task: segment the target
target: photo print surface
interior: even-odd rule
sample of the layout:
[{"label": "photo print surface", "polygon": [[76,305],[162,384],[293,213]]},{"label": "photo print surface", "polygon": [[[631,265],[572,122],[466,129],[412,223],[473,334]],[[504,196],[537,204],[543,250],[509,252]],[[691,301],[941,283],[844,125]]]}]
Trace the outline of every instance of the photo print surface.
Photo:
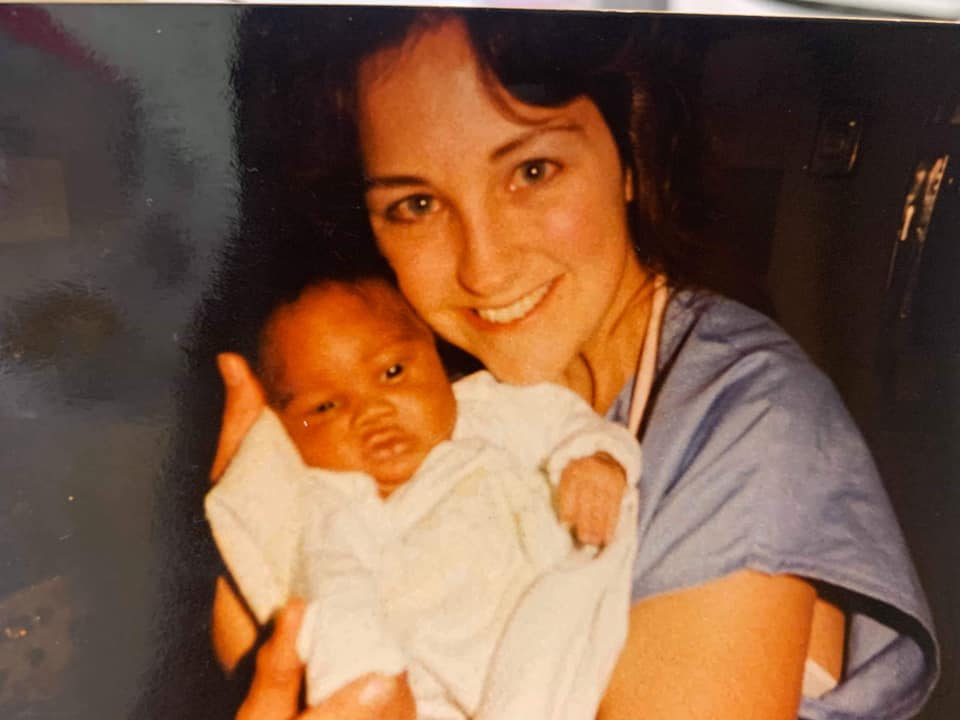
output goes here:
[{"label": "photo print surface", "polygon": [[[934,23],[542,11],[303,7],[6,5],[0,8],[0,482],[0,715],[13,718],[192,717],[293,717],[377,676],[390,712],[515,717],[520,696],[547,717],[681,717],[678,701],[697,718],[750,709],[809,718],[953,718],[960,709],[957,556],[960,501],[951,481],[960,411],[956,233],[960,198],[960,30]],[[237,556],[204,508],[212,480],[256,482],[237,523],[251,544]],[[280,710],[257,693],[256,650],[307,660],[306,690],[298,672]],[[340,612],[378,633],[351,633],[335,653],[322,619]],[[482,438],[485,481],[463,470],[462,447]],[[611,444],[627,426],[639,440],[642,472]],[[338,514],[304,486],[350,489]],[[253,426],[282,450],[259,451],[247,430],[269,413],[281,422]],[[275,613],[305,594],[307,622]],[[564,562],[595,579],[563,585]],[[572,427],[565,400],[585,406],[584,424]],[[342,515],[351,556],[331,528]],[[348,556],[357,575],[327,571]],[[560,395],[525,395],[546,380]],[[513,521],[483,525],[492,516],[483,500]]]}]

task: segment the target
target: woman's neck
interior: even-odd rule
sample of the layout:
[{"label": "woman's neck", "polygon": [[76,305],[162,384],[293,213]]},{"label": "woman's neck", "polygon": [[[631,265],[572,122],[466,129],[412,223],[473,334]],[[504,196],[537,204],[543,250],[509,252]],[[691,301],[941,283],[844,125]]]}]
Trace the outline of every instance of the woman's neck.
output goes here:
[{"label": "woman's neck", "polygon": [[567,386],[582,396],[599,414],[605,414],[620,392],[624,384],[635,374],[649,323],[655,275],[642,267],[636,259],[631,248],[617,292],[597,331],[565,372],[564,380]]}]

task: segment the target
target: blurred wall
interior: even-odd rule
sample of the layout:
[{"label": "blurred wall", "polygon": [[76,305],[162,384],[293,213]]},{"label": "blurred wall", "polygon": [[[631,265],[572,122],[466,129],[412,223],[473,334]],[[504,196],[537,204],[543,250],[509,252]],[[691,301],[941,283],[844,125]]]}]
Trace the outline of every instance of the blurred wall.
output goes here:
[{"label": "blurred wall", "polygon": [[0,479],[0,632],[0,717],[126,717],[148,664],[151,600],[156,590],[150,576],[151,496],[175,426],[173,383],[182,359],[180,342],[234,210],[228,69],[233,7],[121,7],[69,6],[18,8],[0,7],[0,178],[4,178],[0,206]]}]

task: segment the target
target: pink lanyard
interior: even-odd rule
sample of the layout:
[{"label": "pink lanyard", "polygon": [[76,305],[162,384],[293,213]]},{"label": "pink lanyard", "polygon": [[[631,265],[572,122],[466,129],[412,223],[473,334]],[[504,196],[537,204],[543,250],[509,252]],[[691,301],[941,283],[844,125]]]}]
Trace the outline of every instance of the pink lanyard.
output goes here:
[{"label": "pink lanyard", "polygon": [[647,328],[639,359],[637,371],[634,382],[627,427],[633,435],[637,436],[648,402],[656,372],[659,343],[663,317],[668,297],[667,278],[658,275],[653,279],[655,284]]}]

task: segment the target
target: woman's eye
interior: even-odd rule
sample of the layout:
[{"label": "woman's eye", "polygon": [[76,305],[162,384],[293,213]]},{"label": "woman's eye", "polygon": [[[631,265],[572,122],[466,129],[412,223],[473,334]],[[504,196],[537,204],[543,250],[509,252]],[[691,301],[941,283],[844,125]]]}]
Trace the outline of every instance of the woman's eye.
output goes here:
[{"label": "woman's eye", "polygon": [[337,403],[334,401],[326,401],[319,404],[313,409],[316,414],[323,414],[328,413],[333,410],[337,407]]},{"label": "woman's eye", "polygon": [[416,194],[404,198],[389,205],[385,213],[386,217],[390,220],[398,222],[412,222],[437,210],[438,201],[433,196],[426,194]]},{"label": "woman's eye", "polygon": [[510,189],[514,190],[535,184],[541,183],[550,178],[558,172],[559,168],[558,164],[552,161],[544,159],[534,159],[522,163],[515,170],[510,182]]},{"label": "woman's eye", "polygon": [[390,366],[384,373],[384,378],[388,380],[394,379],[400,376],[404,371],[404,367],[402,363],[397,363]]}]

